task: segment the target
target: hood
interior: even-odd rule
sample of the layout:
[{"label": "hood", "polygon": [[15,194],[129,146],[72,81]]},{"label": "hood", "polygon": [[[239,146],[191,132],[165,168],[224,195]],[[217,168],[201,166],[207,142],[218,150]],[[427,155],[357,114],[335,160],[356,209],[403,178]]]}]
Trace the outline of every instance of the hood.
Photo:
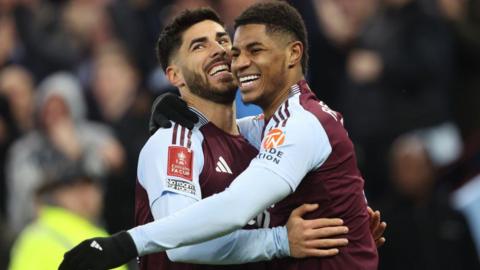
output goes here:
[{"label": "hood", "polygon": [[79,80],[71,74],[66,72],[58,72],[47,77],[39,84],[37,94],[37,101],[36,112],[40,112],[43,107],[52,96],[56,96],[62,98],[69,109],[72,119],[76,122],[83,120],[86,116],[86,105]]}]

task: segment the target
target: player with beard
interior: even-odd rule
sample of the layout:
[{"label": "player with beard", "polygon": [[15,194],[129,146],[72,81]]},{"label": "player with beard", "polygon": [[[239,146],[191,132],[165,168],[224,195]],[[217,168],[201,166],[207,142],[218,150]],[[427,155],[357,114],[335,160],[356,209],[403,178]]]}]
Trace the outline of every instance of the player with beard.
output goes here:
[{"label": "player with beard", "polygon": [[[230,71],[230,61],[229,54],[231,42],[217,15],[211,9],[200,9],[192,11],[186,11],[178,16],[162,31],[158,43],[158,58],[169,80],[177,87],[200,121],[192,131],[177,124],[168,129],[160,130],[154,134],[142,149],[139,160],[136,193],[136,224],[141,225],[173,214],[179,210],[202,199],[225,190],[235,177],[247,167],[249,162],[257,154],[257,150],[240,135],[235,120],[235,112],[233,106],[237,85]],[[334,255],[338,250],[316,250],[327,245],[346,245],[346,239],[321,240],[317,244],[299,252],[295,251],[296,246],[289,247],[289,242],[286,227],[282,226],[271,229],[258,229],[253,219],[245,228],[218,239],[196,245],[140,257],[140,269],[144,270],[251,269],[264,269],[262,263],[232,266],[215,266],[181,263],[188,262],[215,264],[238,264],[288,256],[291,249],[297,256],[316,255]],[[319,219],[311,230],[314,236],[327,236],[346,232],[347,228],[342,226],[323,228],[325,226],[341,225],[341,219]],[[298,211],[297,216],[302,213],[303,208]]]},{"label": "player with beard", "polygon": [[[357,168],[352,144],[341,124],[341,116],[316,99],[302,78],[306,67],[306,35],[302,19],[293,8],[281,2],[253,5],[241,15],[237,26],[233,64],[235,76],[240,80],[243,99],[262,105],[267,120],[256,118],[256,125],[249,125],[253,135],[248,138],[259,146],[260,152],[244,172],[235,179],[227,190],[199,201],[192,205],[156,221],[108,238],[94,238],[85,241],[67,253],[60,269],[105,269],[122,263],[138,254],[142,255],[196,243],[224,235],[243,226],[264,209],[269,208],[271,223],[285,224],[290,211],[305,201],[320,204],[310,217],[341,215],[355,229],[348,234],[350,242],[338,255],[327,259],[309,259],[282,261],[271,264],[272,269],[376,269],[377,253],[369,229],[368,215],[363,190],[363,181]],[[199,172],[191,164],[192,154],[180,146],[170,146],[156,151],[169,151],[168,166],[157,162],[151,165],[157,168],[164,166],[166,176],[158,193],[167,190],[167,194],[181,192],[197,201],[199,184],[189,180]],[[178,67],[182,65],[191,69],[200,71],[205,81],[221,81],[228,78],[228,65],[221,61],[217,65],[202,61],[198,62],[192,53],[186,62],[181,56],[173,60],[178,66],[166,71],[171,82],[182,90],[185,86],[186,78]],[[173,144],[194,145],[194,137],[190,132],[175,125],[177,132],[171,131]],[[211,43],[203,43],[201,37],[186,41],[188,30],[183,35],[185,40],[179,50],[194,51],[208,49]],[[217,172],[228,172],[233,160],[228,162],[219,158]],[[211,121],[218,113],[232,117],[226,110],[218,109],[208,116]],[[234,147],[232,142],[216,141],[225,148]],[[228,130],[235,129],[223,120],[218,123]],[[207,101],[202,100],[198,105],[209,106]],[[200,27],[195,32],[208,33]],[[222,251],[228,256],[229,246]],[[150,141],[154,141],[155,135],[165,131],[159,130]],[[151,198],[161,199],[160,193]],[[190,103],[187,93],[182,95]],[[243,249],[244,253],[250,253],[250,249]],[[140,161],[139,172],[144,167]],[[194,153],[203,150],[193,148]],[[153,200],[152,211],[156,212]],[[200,124],[204,122],[200,114]],[[316,239],[309,244],[317,243]]]}]

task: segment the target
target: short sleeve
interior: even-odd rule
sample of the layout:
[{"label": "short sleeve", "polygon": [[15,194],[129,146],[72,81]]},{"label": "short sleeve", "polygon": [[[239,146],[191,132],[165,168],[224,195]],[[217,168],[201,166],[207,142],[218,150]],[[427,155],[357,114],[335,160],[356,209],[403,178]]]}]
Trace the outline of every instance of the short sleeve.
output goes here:
[{"label": "short sleeve", "polygon": [[328,158],[332,150],[330,142],[326,132],[320,122],[311,114],[307,112],[293,115],[282,125],[268,125],[261,143],[259,153],[253,161],[251,165],[265,167],[282,177],[290,186],[294,191],[308,172],[315,170],[321,166]]},{"label": "short sleeve", "polygon": [[169,192],[186,196],[199,200],[202,198],[199,180],[199,176],[202,170],[204,161],[202,148],[201,146],[203,139],[200,132],[197,128],[192,131],[175,124],[173,128],[167,129],[159,129],[147,142],[140,153],[137,172],[138,181],[147,192],[149,200],[150,206],[165,193]]}]

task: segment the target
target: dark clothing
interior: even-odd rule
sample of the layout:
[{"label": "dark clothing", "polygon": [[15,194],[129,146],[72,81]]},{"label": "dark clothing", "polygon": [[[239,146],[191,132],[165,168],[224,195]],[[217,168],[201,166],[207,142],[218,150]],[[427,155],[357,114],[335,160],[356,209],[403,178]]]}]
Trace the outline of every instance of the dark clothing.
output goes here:
[{"label": "dark clothing", "polygon": [[313,1],[295,1],[291,0],[287,1],[300,12],[306,23],[306,28],[308,33],[309,55],[309,62],[307,79],[316,96],[327,104],[334,110],[338,110],[341,99],[341,93],[340,91],[342,83],[345,78],[345,73],[346,55],[349,49],[347,46],[343,47],[338,46],[325,35],[321,25],[319,24]]},{"label": "dark clothing", "polygon": [[148,138],[148,112],[147,108],[151,101],[147,95],[141,93],[134,102],[134,103],[120,119],[110,124],[116,137],[124,149],[126,160],[123,168],[110,174],[106,186],[106,190],[104,200],[104,216],[106,223],[106,227],[109,232],[113,233],[130,228],[134,225],[135,183],[137,167],[138,160],[138,156],[143,145]]},{"label": "dark clothing", "polygon": [[360,36],[357,48],[371,50],[379,55],[383,63],[383,71],[378,79],[368,84],[361,84],[351,81],[347,82],[346,101],[344,108],[347,127],[355,138],[362,138],[382,135],[390,137],[418,128],[437,124],[447,120],[449,116],[448,88],[452,75],[451,65],[452,59],[451,37],[446,26],[438,19],[424,13],[417,1],[413,2],[399,9],[389,8],[375,17]]},{"label": "dark clothing", "polygon": [[381,59],[382,69],[378,77],[372,81],[360,83],[350,78],[346,79],[342,91],[342,103],[339,109],[345,114],[345,125],[359,151],[359,162],[365,178],[369,180],[366,187],[368,198],[374,201],[378,200],[388,188],[386,180],[388,176],[383,168],[389,167],[386,162],[391,142],[399,135],[420,128],[434,126],[450,120],[449,87],[452,76],[452,54],[451,37],[445,24],[438,18],[425,13],[418,1],[413,1],[401,7],[387,7],[371,19],[360,36],[356,48],[367,50],[376,54]]},{"label": "dark clothing", "polygon": [[450,25],[454,40],[454,58],[455,73],[454,80],[451,91],[452,98],[454,119],[459,127],[464,139],[471,140],[480,130],[480,108],[479,104],[480,96],[480,76],[480,2],[475,0],[471,0],[467,6],[468,15],[457,22],[451,22]]},{"label": "dark clothing", "polygon": [[85,53],[80,46],[79,42],[72,34],[68,32],[62,20],[62,12],[64,3],[47,1],[42,1],[40,7],[34,11],[26,7],[19,5],[14,12],[17,30],[20,38],[25,49],[24,63],[33,74],[37,80],[40,80],[53,72],[63,70],[74,71],[76,67],[80,62]]},{"label": "dark clothing", "polygon": [[402,270],[406,269],[413,270],[469,270],[480,269],[478,258],[470,233],[469,229],[463,216],[448,205],[448,196],[438,196],[422,206],[416,206],[406,199],[398,196],[390,199],[384,208],[380,209],[382,213],[382,217],[389,224],[385,234],[388,243],[379,250],[380,256],[380,269],[391,270]]}]

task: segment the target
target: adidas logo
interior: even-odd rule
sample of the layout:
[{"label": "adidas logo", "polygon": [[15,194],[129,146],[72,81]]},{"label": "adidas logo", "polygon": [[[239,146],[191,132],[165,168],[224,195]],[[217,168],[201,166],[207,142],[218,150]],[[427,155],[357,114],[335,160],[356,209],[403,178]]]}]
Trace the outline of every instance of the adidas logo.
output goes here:
[{"label": "adidas logo", "polygon": [[225,173],[232,174],[232,172],[228,165],[222,156],[220,156],[216,166],[216,171],[219,172]]},{"label": "adidas logo", "polygon": [[93,248],[97,249],[101,251],[103,251],[103,249],[99,244],[99,243],[94,240],[94,241],[91,242],[90,246]]}]

